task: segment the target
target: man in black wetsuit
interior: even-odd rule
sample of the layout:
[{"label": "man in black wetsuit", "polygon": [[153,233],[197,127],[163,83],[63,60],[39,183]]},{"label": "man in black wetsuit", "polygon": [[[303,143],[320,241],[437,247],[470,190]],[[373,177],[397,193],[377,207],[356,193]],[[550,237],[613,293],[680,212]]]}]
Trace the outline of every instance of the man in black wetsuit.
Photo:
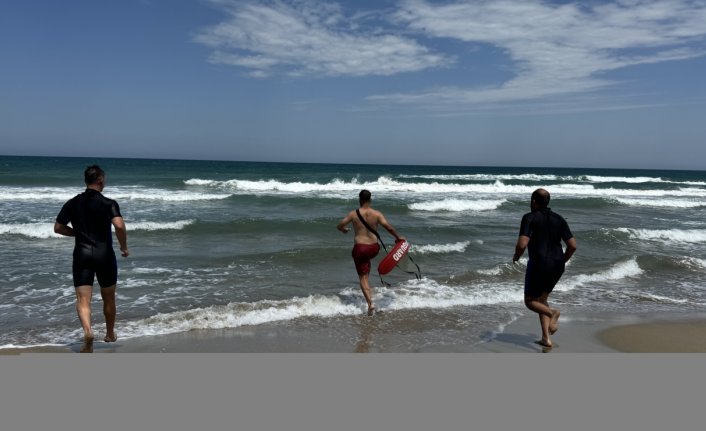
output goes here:
[{"label": "man in black wetsuit", "polygon": [[[576,241],[571,232],[565,219],[552,211],[548,206],[550,198],[549,192],[541,188],[534,191],[531,197],[531,212],[524,215],[521,222],[520,232],[512,262],[517,262],[523,254],[526,248],[529,248],[529,258],[525,278],[524,302],[527,308],[539,314],[539,318],[542,331],[542,339],[537,343],[549,349],[553,346],[550,336],[557,331],[560,311],[549,307],[547,301],[549,295],[560,278],[564,271],[566,263],[577,249]],[[561,243],[562,239],[566,245],[566,251],[562,249]]]},{"label": "man in black wetsuit", "polygon": [[91,303],[94,279],[96,277],[100,286],[106,325],[105,342],[113,342],[117,340],[114,330],[116,312],[115,293],[117,278],[117,263],[112,244],[111,224],[113,226],[120,245],[121,255],[126,258],[129,254],[126,228],[117,202],[101,195],[105,184],[105,173],[97,164],[87,167],[84,173],[87,189],[67,202],[62,208],[56,219],[54,230],[58,234],[75,237],[75,245],[73,253],[73,280],[77,297],[76,309],[84,332],[84,343],[81,349],[81,353],[93,351],[93,334],[91,326]]}]

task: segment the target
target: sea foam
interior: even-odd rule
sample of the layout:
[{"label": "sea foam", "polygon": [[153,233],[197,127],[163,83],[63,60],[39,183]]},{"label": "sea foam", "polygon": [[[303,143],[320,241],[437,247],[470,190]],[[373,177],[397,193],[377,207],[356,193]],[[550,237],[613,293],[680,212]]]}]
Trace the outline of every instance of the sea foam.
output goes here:
[{"label": "sea foam", "polygon": [[420,202],[407,205],[411,210],[428,211],[434,212],[437,211],[460,212],[464,212],[468,211],[473,212],[495,210],[508,201],[504,199],[498,200],[474,200],[452,199],[444,199],[446,200],[427,202]]},{"label": "sea foam", "polygon": [[631,198],[615,198],[614,200],[624,205],[633,206],[639,206],[663,208],[697,208],[706,206],[706,200],[701,199],[697,200],[675,199],[653,199]]},{"label": "sea foam", "polygon": [[[156,189],[128,186],[109,187],[104,190],[103,195],[118,202],[134,200],[178,202],[214,200],[220,200],[228,198],[232,194],[224,193],[204,193],[196,191]],[[0,187],[0,201],[16,201],[20,202],[35,201],[65,202],[81,193],[84,189],[75,189],[44,187]]]},{"label": "sea foam", "polygon": [[[506,184],[499,180],[484,184],[472,184],[429,182],[403,182],[386,176],[382,176],[373,181],[360,182],[356,179],[349,181],[338,179],[325,183],[297,182],[285,182],[273,179],[256,181],[235,179],[224,181],[201,179],[192,179],[185,181],[186,185],[198,186],[216,189],[224,193],[266,195],[309,195],[317,197],[340,198],[347,199],[359,192],[363,187],[384,195],[398,195],[403,198],[412,199],[421,195],[436,196],[448,196],[445,200],[437,201],[446,203],[427,202],[417,203],[415,209],[426,210],[426,206],[438,206],[448,211],[466,211],[479,204],[471,200],[466,200],[461,196],[480,195],[495,197],[526,197],[536,190],[538,185],[528,185]],[[667,197],[671,199],[678,198],[688,198],[693,200],[706,199],[706,189],[693,187],[683,187],[671,190],[661,189],[597,188],[593,184],[571,183],[556,184],[546,183],[539,185],[550,190],[554,196],[581,198],[624,198],[639,199]]]},{"label": "sea foam", "polygon": [[644,272],[638,265],[636,258],[618,263],[606,270],[591,274],[580,274],[566,279],[562,278],[556,286],[556,290],[561,291],[568,291],[576,288],[580,286],[591,285],[599,285],[603,283],[611,282],[639,276]]},{"label": "sea foam", "polygon": [[469,241],[460,242],[445,244],[437,244],[415,245],[412,246],[412,250],[414,253],[425,254],[440,254],[447,253],[464,252],[470,243]]},{"label": "sea foam", "polygon": [[617,228],[614,230],[618,232],[627,233],[632,239],[676,243],[703,243],[706,239],[706,230],[697,229],[685,230],[674,229],[660,230],[641,229],[629,228]]},{"label": "sea foam", "polygon": [[[54,238],[61,238],[64,236],[54,233],[54,221],[48,221],[46,222],[25,223],[11,224],[0,224],[0,235],[19,235],[31,238],[43,239]],[[148,231],[171,230],[180,230],[195,222],[194,220],[183,220],[172,222],[152,222],[148,221],[132,222],[126,219],[126,224],[128,231]]]}]

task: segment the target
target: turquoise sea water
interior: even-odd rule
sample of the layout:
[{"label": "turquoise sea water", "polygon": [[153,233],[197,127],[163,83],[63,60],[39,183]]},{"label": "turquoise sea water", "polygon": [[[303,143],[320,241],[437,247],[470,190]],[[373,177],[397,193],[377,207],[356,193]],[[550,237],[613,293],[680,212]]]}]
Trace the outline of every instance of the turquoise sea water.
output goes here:
[{"label": "turquoise sea water", "polygon": [[[409,324],[393,325],[391,336],[405,341],[391,350],[418,351],[431,344],[439,349],[459,343],[473,344],[501,330],[509,322],[527,312],[522,305],[522,285],[526,255],[518,266],[511,263],[521,216],[529,210],[529,196],[536,187],[545,187],[552,193],[551,207],[568,220],[580,247],[551,298],[559,307],[605,312],[677,313],[705,310],[706,224],[706,172],[548,168],[456,167],[302,164],[158,160],[0,157],[0,347],[73,343],[80,335],[70,271],[73,240],[53,234],[53,222],[63,203],[84,189],[82,175],[86,164],[99,163],[107,172],[106,196],[118,200],[128,228],[131,257],[119,260],[118,331],[122,338],[204,329],[221,329],[305,321],[312,331],[325,331],[332,319],[344,319],[363,314],[365,307],[350,256],[353,236],[340,234],[334,225],[357,204],[357,194],[363,187],[373,192],[373,203],[412,244],[412,254],[422,270],[422,281],[399,271],[385,279],[393,284],[384,288],[373,274],[374,299],[390,319],[401,317],[406,322],[438,324],[438,329],[417,338]],[[94,303],[94,326],[101,331],[100,300]]]}]

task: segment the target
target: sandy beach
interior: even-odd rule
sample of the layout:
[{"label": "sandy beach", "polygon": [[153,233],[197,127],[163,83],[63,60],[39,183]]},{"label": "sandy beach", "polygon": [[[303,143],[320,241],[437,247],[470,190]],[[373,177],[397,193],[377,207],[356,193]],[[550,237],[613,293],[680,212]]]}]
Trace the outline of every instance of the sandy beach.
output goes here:
[{"label": "sandy beach", "polygon": [[[487,340],[474,344],[432,343],[421,349],[405,350],[404,343],[396,342],[384,329],[386,315],[381,314],[374,317],[358,316],[340,320],[326,332],[308,330],[304,323],[293,321],[285,325],[273,323],[227,330],[203,330],[156,336],[120,339],[115,343],[102,342],[99,336],[94,346],[94,353],[386,353],[420,352],[425,353],[580,353],[640,352],[649,353],[687,353],[706,352],[706,318],[702,315],[675,315],[655,316],[604,314],[562,314],[559,330],[553,338],[555,345],[554,349],[547,349],[535,343],[539,338],[539,326],[535,314],[526,313],[496,334],[488,334]],[[46,346],[22,349],[18,348],[0,350],[0,354],[69,353],[78,352],[82,344],[78,342],[65,346]],[[409,328],[423,332],[426,328]]]}]

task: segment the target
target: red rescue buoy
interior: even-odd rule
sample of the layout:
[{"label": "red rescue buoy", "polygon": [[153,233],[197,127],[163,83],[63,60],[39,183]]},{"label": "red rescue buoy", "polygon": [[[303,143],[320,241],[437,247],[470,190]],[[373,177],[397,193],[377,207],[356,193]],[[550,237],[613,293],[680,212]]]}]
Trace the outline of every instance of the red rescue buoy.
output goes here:
[{"label": "red rescue buoy", "polygon": [[408,241],[404,240],[402,241],[398,241],[395,245],[389,252],[381,261],[378,266],[378,270],[379,274],[383,275],[389,273],[400,261],[409,251],[411,247],[411,245]]}]

